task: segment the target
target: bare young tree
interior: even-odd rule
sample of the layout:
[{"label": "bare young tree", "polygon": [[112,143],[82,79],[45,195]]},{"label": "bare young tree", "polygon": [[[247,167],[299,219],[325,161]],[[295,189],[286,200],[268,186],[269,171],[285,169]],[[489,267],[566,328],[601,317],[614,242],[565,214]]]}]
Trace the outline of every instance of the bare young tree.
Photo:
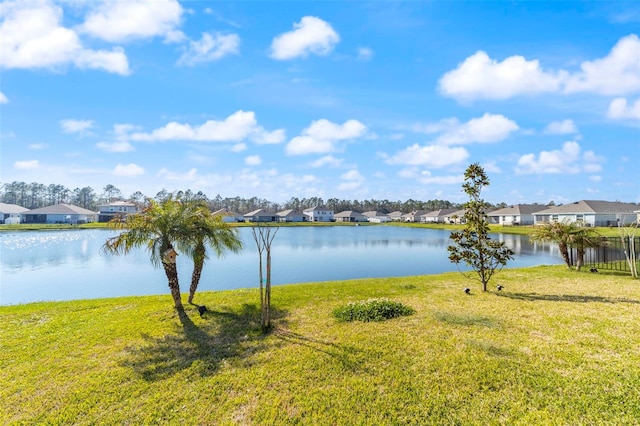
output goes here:
[{"label": "bare young tree", "polygon": [[625,257],[631,272],[631,276],[634,278],[638,278],[638,260],[636,255],[635,238],[638,227],[640,223],[637,219],[634,224],[626,227],[622,225],[623,221],[619,217],[618,223],[618,227]]},{"label": "bare young tree", "polygon": [[[271,327],[271,244],[279,229],[279,226],[261,226],[258,222],[252,229],[252,233],[258,250],[259,258],[260,301],[261,305],[261,325],[262,331],[266,333]],[[263,271],[263,254],[266,255],[266,271]],[[266,274],[266,280],[264,279]]]}]

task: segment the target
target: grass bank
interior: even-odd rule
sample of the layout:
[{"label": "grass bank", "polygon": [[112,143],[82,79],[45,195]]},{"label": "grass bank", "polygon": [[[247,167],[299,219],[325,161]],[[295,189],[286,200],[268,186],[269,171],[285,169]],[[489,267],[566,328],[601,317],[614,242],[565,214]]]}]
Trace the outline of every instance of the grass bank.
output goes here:
[{"label": "grass bank", "polygon": [[[386,424],[637,424],[640,416],[640,300],[638,281],[624,276],[568,271],[560,266],[505,270],[492,283],[504,285],[504,291],[482,293],[476,285],[455,274],[385,279],[368,279],[275,287],[272,301],[277,310],[276,331],[265,337],[259,333],[258,293],[255,289],[201,293],[196,298],[212,310],[201,317],[190,307],[183,316],[171,309],[170,295],[32,304],[0,307],[0,424],[209,424],[238,425],[339,424],[343,425]],[[332,309],[347,302],[381,297],[397,300],[417,310],[414,315],[378,323],[340,323],[331,317]],[[461,290],[468,285],[474,290],[469,297]]]}]

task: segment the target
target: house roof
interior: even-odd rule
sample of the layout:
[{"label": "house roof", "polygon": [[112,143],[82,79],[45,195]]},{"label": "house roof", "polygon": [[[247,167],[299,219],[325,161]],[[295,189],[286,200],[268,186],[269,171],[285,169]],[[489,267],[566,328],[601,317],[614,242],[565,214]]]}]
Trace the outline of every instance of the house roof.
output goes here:
[{"label": "house roof", "polygon": [[267,215],[271,215],[263,209],[258,209],[251,212],[244,214],[245,217],[250,216],[255,216],[263,214]]},{"label": "house roof", "polygon": [[330,209],[325,206],[315,206],[313,207],[312,207],[304,209],[304,212],[310,212],[320,210],[329,211],[333,211],[333,209]]},{"label": "house roof", "polygon": [[343,211],[334,215],[335,218],[352,217],[367,217],[362,214],[362,213],[354,211]]},{"label": "house roof", "polygon": [[9,214],[23,213],[29,211],[27,208],[20,206],[16,204],[12,204],[0,203],[0,213]]},{"label": "house roof", "polygon": [[94,211],[90,210],[77,206],[69,204],[64,204],[63,203],[31,210],[27,214],[53,214],[76,215],[95,215],[98,214]]},{"label": "house roof", "polygon": [[124,201],[117,201],[113,202],[104,204],[100,204],[99,207],[115,206],[134,207],[137,205],[135,204],[130,202]]},{"label": "house roof", "polygon": [[388,217],[388,215],[379,211],[369,211],[361,213],[365,216],[370,217],[368,218],[377,217]]},{"label": "house roof", "polygon": [[402,216],[403,214],[403,213],[399,211],[395,211],[388,214],[389,217],[394,217],[398,218]]},{"label": "house roof", "polygon": [[233,212],[226,208],[222,208],[212,213],[213,215],[230,216],[238,216],[240,215],[234,212]]},{"label": "house roof", "polygon": [[536,215],[561,214],[616,214],[624,213],[631,214],[638,208],[638,205],[629,203],[603,201],[601,200],[581,200],[576,202],[552,207],[536,212]]},{"label": "house roof", "polygon": [[303,213],[297,210],[293,209],[287,209],[289,210],[284,210],[276,213],[276,215],[280,217],[295,216],[303,216]]},{"label": "house roof", "polygon": [[535,204],[519,204],[495,210],[490,213],[491,216],[514,215],[531,215],[541,210],[544,210],[546,206]]},{"label": "house roof", "polygon": [[406,214],[403,214],[402,217],[418,217],[428,212],[425,210],[415,210],[411,212]]},{"label": "house roof", "polygon": [[444,216],[454,212],[458,210],[456,209],[438,209],[440,210],[436,210],[429,212],[428,212],[420,216],[429,217],[435,217]]}]

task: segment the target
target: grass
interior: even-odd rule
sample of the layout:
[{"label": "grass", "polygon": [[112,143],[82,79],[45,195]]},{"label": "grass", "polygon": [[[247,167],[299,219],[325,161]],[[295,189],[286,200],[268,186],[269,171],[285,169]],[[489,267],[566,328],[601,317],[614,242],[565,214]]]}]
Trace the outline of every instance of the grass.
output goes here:
[{"label": "grass", "polygon": [[[640,298],[637,281],[623,276],[571,271],[557,266],[503,270],[492,282],[506,287],[502,292],[484,292],[457,273],[386,279],[369,279],[274,287],[275,330],[265,337],[259,333],[259,296],[256,289],[199,293],[195,299],[210,309],[202,318],[191,306],[182,316],[172,309],[170,295],[31,304],[0,307],[0,424],[170,424],[273,425],[296,424],[331,425],[424,424],[514,425],[545,424],[638,424],[640,417]],[[416,309],[413,315],[380,322],[340,323],[331,316],[333,309],[347,302],[386,297]],[[468,286],[473,289],[470,297],[461,290]]]}]

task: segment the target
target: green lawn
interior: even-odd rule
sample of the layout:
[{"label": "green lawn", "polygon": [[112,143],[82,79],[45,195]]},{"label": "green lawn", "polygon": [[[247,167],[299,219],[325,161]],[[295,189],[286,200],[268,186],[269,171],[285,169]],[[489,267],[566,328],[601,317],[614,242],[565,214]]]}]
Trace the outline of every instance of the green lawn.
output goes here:
[{"label": "green lawn", "polygon": [[[194,424],[262,425],[293,424],[336,425],[451,424],[504,425],[559,424],[638,424],[640,417],[640,282],[624,276],[571,271],[557,266],[504,270],[491,283],[504,285],[504,291],[482,293],[479,286],[456,273],[391,279],[370,279],[274,287],[273,300],[278,316],[274,333],[264,337],[259,332],[258,293],[256,289],[200,293],[196,299],[211,309],[201,318],[191,306],[183,316],[173,310],[170,295],[0,306],[0,424]],[[399,301],[415,309],[416,314],[383,322],[347,323],[335,321],[331,310],[348,302],[381,297]],[[462,292],[467,285],[473,289],[471,297]]]}]

